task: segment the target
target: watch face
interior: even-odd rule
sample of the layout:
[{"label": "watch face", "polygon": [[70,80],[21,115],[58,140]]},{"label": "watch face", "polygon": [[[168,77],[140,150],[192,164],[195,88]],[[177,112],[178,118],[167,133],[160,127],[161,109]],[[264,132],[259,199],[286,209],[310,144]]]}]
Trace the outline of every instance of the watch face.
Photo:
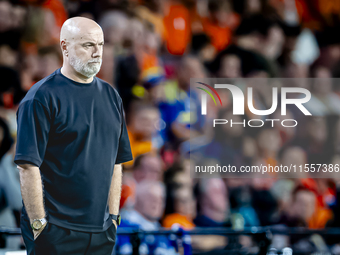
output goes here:
[{"label": "watch face", "polygon": [[118,227],[121,223],[121,215],[118,215],[118,220],[117,218]]},{"label": "watch face", "polygon": [[37,220],[33,222],[32,226],[35,230],[39,230],[42,226],[42,223],[38,220]]}]

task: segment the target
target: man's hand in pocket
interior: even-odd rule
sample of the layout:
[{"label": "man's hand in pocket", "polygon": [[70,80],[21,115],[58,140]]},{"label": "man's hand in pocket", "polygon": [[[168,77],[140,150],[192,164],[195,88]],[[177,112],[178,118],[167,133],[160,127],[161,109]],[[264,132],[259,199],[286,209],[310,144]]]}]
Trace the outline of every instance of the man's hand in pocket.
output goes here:
[{"label": "man's hand in pocket", "polygon": [[112,220],[112,221],[115,226],[115,227],[117,231],[117,222],[114,220]]},{"label": "man's hand in pocket", "polygon": [[33,230],[34,236],[34,240],[36,240],[38,236],[39,236],[46,226],[47,225],[47,221],[41,228],[42,229],[37,230]]}]

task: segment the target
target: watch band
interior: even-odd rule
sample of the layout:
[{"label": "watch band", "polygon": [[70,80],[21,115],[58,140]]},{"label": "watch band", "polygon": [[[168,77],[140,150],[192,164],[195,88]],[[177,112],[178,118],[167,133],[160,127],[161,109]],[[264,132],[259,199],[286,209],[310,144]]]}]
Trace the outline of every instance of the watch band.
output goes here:
[{"label": "watch band", "polygon": [[119,213],[118,215],[110,214],[111,218],[117,222],[117,226],[119,226],[121,222],[121,216]]}]

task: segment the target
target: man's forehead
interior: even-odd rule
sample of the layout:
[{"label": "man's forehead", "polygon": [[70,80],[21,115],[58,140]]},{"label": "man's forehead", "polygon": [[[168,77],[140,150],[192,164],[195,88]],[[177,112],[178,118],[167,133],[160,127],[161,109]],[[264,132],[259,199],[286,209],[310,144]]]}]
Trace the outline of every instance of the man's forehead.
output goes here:
[{"label": "man's forehead", "polygon": [[96,41],[100,42],[104,40],[103,33],[99,30],[95,31],[87,31],[82,33],[78,33],[75,37],[74,39],[78,40],[79,41],[85,42],[86,41]]}]

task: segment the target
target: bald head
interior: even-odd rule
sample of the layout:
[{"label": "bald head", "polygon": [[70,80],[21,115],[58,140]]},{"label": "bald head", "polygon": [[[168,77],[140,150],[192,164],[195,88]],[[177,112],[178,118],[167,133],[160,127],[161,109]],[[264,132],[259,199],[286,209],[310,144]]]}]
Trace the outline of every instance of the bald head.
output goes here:
[{"label": "bald head", "polygon": [[60,38],[60,43],[63,54],[63,66],[62,71],[70,76],[74,75],[76,79],[79,78],[84,81],[92,81],[92,77],[98,73],[100,69],[103,50],[104,38],[102,29],[96,22],[90,19],[82,17],[74,17],[65,21],[61,29]]},{"label": "bald head", "polygon": [[69,19],[65,21],[61,29],[60,36],[60,41],[64,40],[71,41],[80,37],[84,36],[84,34],[100,32],[103,33],[101,27],[94,21],[90,19],[82,17],[75,17]]}]

